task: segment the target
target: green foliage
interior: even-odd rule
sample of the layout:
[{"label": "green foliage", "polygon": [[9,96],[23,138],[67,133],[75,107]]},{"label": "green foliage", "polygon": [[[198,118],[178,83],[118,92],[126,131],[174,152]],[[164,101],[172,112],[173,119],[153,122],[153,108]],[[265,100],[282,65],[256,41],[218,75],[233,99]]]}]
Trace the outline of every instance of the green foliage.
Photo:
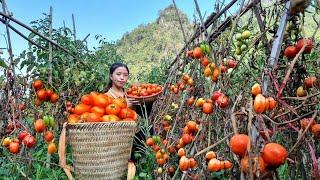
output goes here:
[{"label": "green foliage", "polygon": [[277,170],[279,174],[280,179],[290,179],[289,173],[288,170],[288,165],[286,162],[284,165],[280,166]]},{"label": "green foliage", "polygon": [[140,154],[135,154],[136,158],[138,159],[137,168],[137,173],[135,179],[148,180],[154,179],[153,174],[153,173],[156,168],[156,160],[154,154],[154,152],[150,149],[148,148],[143,156]]},{"label": "green foliage", "polygon": [[[122,62],[121,57],[116,52],[116,44],[108,42],[101,35],[97,35],[96,38],[99,42],[100,47],[95,48],[95,52],[89,51],[83,42],[78,40],[74,41],[72,38],[72,34],[69,28],[58,28],[52,30],[52,39],[70,52],[73,56],[56,47],[53,48],[52,57],[52,63],[49,62],[49,52],[30,44],[29,48],[21,53],[20,57],[21,61],[20,67],[22,69],[26,68],[27,73],[33,75],[33,78],[38,78],[47,82],[49,77],[52,76],[52,83],[58,92],[65,92],[69,89],[78,89],[79,91],[69,94],[77,97],[81,94],[93,91],[103,92],[105,87],[109,80],[108,75],[109,66],[115,62]],[[31,22],[33,28],[37,31],[48,36],[49,22],[48,15],[43,19]],[[30,34],[29,37],[36,42],[46,48],[50,48],[48,42],[34,34]],[[50,69],[52,69],[52,74],[50,74]]]}]

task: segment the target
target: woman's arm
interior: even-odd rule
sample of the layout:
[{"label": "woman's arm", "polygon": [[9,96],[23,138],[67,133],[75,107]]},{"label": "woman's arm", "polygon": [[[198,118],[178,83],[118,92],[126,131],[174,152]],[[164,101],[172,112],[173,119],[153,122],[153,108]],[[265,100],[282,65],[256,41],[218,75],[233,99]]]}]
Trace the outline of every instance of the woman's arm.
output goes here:
[{"label": "woman's arm", "polygon": [[138,105],[141,103],[139,101],[133,98],[131,98],[127,97],[127,103],[128,107],[132,107],[134,105]]}]

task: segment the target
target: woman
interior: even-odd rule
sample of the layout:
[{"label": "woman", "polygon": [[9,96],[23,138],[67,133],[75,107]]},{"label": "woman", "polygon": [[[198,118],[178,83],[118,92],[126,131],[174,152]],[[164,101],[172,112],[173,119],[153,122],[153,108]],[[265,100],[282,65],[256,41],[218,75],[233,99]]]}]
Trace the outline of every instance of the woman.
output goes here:
[{"label": "woman", "polygon": [[[106,89],[107,89],[107,95],[114,98],[125,98],[127,103],[128,107],[132,107],[131,108],[135,105],[140,105],[139,101],[136,100],[132,98],[128,98],[125,91],[124,87],[127,82],[129,75],[129,71],[128,66],[122,63],[115,63],[111,65],[109,73],[109,82]],[[140,142],[146,140],[146,138],[141,130],[139,130],[135,135],[135,140],[132,148],[130,160],[131,159],[135,164],[137,160],[134,156],[134,153],[138,150],[138,146],[144,145]],[[136,111],[139,116],[143,116],[141,110],[140,111]],[[133,108],[138,110],[142,108]]]},{"label": "woman", "polygon": [[139,103],[140,102],[132,98],[128,98],[126,95],[126,93],[124,87],[127,82],[129,75],[129,71],[128,66],[122,63],[115,63],[111,65],[109,73],[109,82],[106,89],[107,89],[107,95],[114,98],[125,98],[128,107],[132,107],[134,105],[138,105]]}]

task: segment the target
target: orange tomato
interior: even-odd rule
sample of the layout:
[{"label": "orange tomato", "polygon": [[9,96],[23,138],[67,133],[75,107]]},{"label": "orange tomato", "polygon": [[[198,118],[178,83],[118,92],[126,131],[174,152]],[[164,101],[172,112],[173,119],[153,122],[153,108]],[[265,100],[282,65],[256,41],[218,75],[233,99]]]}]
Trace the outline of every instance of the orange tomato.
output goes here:
[{"label": "orange tomato", "polygon": [[90,112],[91,106],[84,104],[79,104],[75,106],[73,113],[79,115],[80,115],[86,112]]},{"label": "orange tomato", "polygon": [[185,148],[180,148],[178,151],[178,156],[181,157],[186,155],[186,153],[184,149]]},{"label": "orange tomato", "polygon": [[93,96],[93,98],[94,106],[98,106],[102,108],[104,108],[108,105],[109,101],[106,97],[106,94],[105,96],[101,94],[97,94],[99,95]]},{"label": "orange tomato", "polygon": [[89,113],[88,117],[87,118],[87,122],[101,122],[102,120],[102,119],[101,115],[100,115],[96,113]]},{"label": "orange tomato", "polygon": [[121,119],[117,116],[112,114],[108,115],[106,115],[102,116],[102,121],[105,122],[113,122],[118,121]]},{"label": "orange tomato", "polygon": [[126,108],[127,106],[126,100],[123,98],[117,98],[113,100],[113,103],[116,104],[121,108]]},{"label": "orange tomato", "polygon": [[44,131],[46,127],[45,123],[42,119],[38,119],[34,124],[34,130],[38,133],[40,133]]},{"label": "orange tomato", "polygon": [[265,111],[266,107],[266,99],[262,94],[258,94],[258,96],[257,94],[254,100],[254,109],[256,113],[263,113]]},{"label": "orange tomato", "polygon": [[190,165],[190,160],[184,156],[182,156],[179,161],[179,167],[181,171],[185,171],[189,169]]},{"label": "orange tomato", "polygon": [[93,105],[93,100],[91,95],[87,94],[85,96],[84,94],[81,98],[81,102],[84,104],[89,105]]},{"label": "orange tomato", "polygon": [[101,115],[99,116],[103,116],[105,113],[105,109],[97,106],[93,106],[90,110],[91,113],[95,113]]},{"label": "orange tomato", "polygon": [[247,149],[250,143],[250,139],[248,135],[244,134],[235,134],[230,140],[230,148],[232,152],[242,157],[247,153]]},{"label": "orange tomato", "polygon": [[203,56],[203,53],[200,47],[196,47],[193,51],[193,54],[194,58],[199,59]]},{"label": "orange tomato", "polygon": [[50,142],[47,149],[49,154],[53,154],[57,151],[57,147],[56,147],[55,143],[51,142],[51,144]]},{"label": "orange tomato", "polygon": [[259,94],[261,94],[262,90],[261,89],[260,84],[256,83],[252,86],[251,91],[252,95],[255,96]]},{"label": "orange tomato", "polygon": [[266,163],[270,166],[275,167],[277,167],[284,163],[286,161],[288,154],[287,150],[282,145],[275,143],[269,143],[265,145],[261,154],[262,157],[265,163]]},{"label": "orange tomato", "polygon": [[122,108],[119,113],[119,117],[122,119],[131,118],[137,118],[134,116],[136,116],[135,112],[129,108]]},{"label": "orange tomato", "polygon": [[75,114],[70,114],[68,117],[68,123],[77,123],[79,120],[79,115]]},{"label": "orange tomato", "polygon": [[211,159],[208,163],[208,170],[211,172],[215,172],[221,170],[221,162],[215,158]]},{"label": "orange tomato", "polygon": [[213,111],[213,104],[211,103],[204,103],[202,108],[203,112],[203,113],[207,114],[211,114]]},{"label": "orange tomato", "polygon": [[[265,169],[265,163],[263,159],[259,156],[257,157],[255,157],[251,160],[253,164],[252,165],[253,170],[253,174],[257,176],[257,171],[259,168],[260,174],[263,174]],[[246,156],[245,157],[241,159],[241,168],[243,172],[248,173],[249,171],[249,158],[250,157]]]},{"label": "orange tomato", "polygon": [[113,115],[118,115],[121,109],[119,105],[114,103],[110,104],[105,108],[105,110],[106,114],[108,115],[112,114]]},{"label": "orange tomato", "polygon": [[210,160],[217,157],[215,152],[211,151],[210,151],[206,153],[205,157],[208,162]]}]

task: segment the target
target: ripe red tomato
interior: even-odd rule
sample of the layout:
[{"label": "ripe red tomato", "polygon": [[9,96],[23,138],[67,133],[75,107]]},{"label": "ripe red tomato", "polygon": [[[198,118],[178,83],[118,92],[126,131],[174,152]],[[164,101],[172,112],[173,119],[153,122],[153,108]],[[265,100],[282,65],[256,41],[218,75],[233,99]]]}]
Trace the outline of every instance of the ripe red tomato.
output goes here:
[{"label": "ripe red tomato", "polygon": [[54,136],[52,132],[51,131],[48,131],[44,134],[44,138],[46,142],[51,142],[54,138]]},{"label": "ripe red tomato", "polygon": [[50,97],[51,104],[52,103],[56,103],[58,101],[59,97],[57,93],[53,93]]},{"label": "ripe red tomato", "polygon": [[21,141],[22,140],[28,135],[29,135],[29,132],[25,131],[21,131],[18,137]]},{"label": "ripe red tomato", "polygon": [[89,105],[93,105],[93,99],[91,95],[87,94],[85,96],[84,94],[81,98],[81,102],[84,104]]},{"label": "ripe red tomato", "polygon": [[43,82],[40,80],[35,80],[33,83],[33,87],[36,91],[42,88],[43,86]]},{"label": "ripe red tomato", "polygon": [[53,91],[52,89],[47,89],[46,91],[48,99],[50,99],[50,98],[54,92]]},{"label": "ripe red tomato", "polygon": [[307,39],[303,38],[305,39],[300,39],[297,43],[296,48],[298,53],[300,50],[305,45],[303,44],[307,44],[306,49],[305,47],[304,53],[310,53],[313,47],[313,42],[309,39]]},{"label": "ripe red tomato", "polygon": [[41,89],[36,92],[37,98],[41,101],[48,99],[47,98],[47,91],[45,89]]},{"label": "ripe red tomato", "polygon": [[285,49],[284,54],[288,59],[291,59],[295,57],[297,53],[298,52],[296,47],[294,46],[289,46]]},{"label": "ripe red tomato", "polygon": [[24,139],[23,141],[26,146],[26,147],[30,148],[34,147],[34,146],[36,142],[36,138],[35,140],[34,136],[30,135],[27,135]]},{"label": "ripe red tomato", "polygon": [[22,102],[23,103],[19,104],[19,108],[22,112],[25,108],[25,104]]},{"label": "ripe red tomato", "polygon": [[227,61],[229,68],[235,68],[237,66],[237,62],[235,60],[230,59],[229,61],[228,59],[228,63]]},{"label": "ripe red tomato", "polygon": [[221,95],[222,95],[224,94],[219,91],[214,91],[216,92],[213,92],[212,98],[211,98],[214,103]]},{"label": "ripe red tomato", "polygon": [[229,100],[227,96],[223,95],[221,96],[217,99],[218,106],[221,108],[226,108],[228,105],[229,104]]},{"label": "ripe red tomato", "polygon": [[135,111],[134,111],[129,108],[122,108],[119,113],[119,117],[122,119],[130,118],[135,119],[136,117],[135,118],[136,114]]}]

